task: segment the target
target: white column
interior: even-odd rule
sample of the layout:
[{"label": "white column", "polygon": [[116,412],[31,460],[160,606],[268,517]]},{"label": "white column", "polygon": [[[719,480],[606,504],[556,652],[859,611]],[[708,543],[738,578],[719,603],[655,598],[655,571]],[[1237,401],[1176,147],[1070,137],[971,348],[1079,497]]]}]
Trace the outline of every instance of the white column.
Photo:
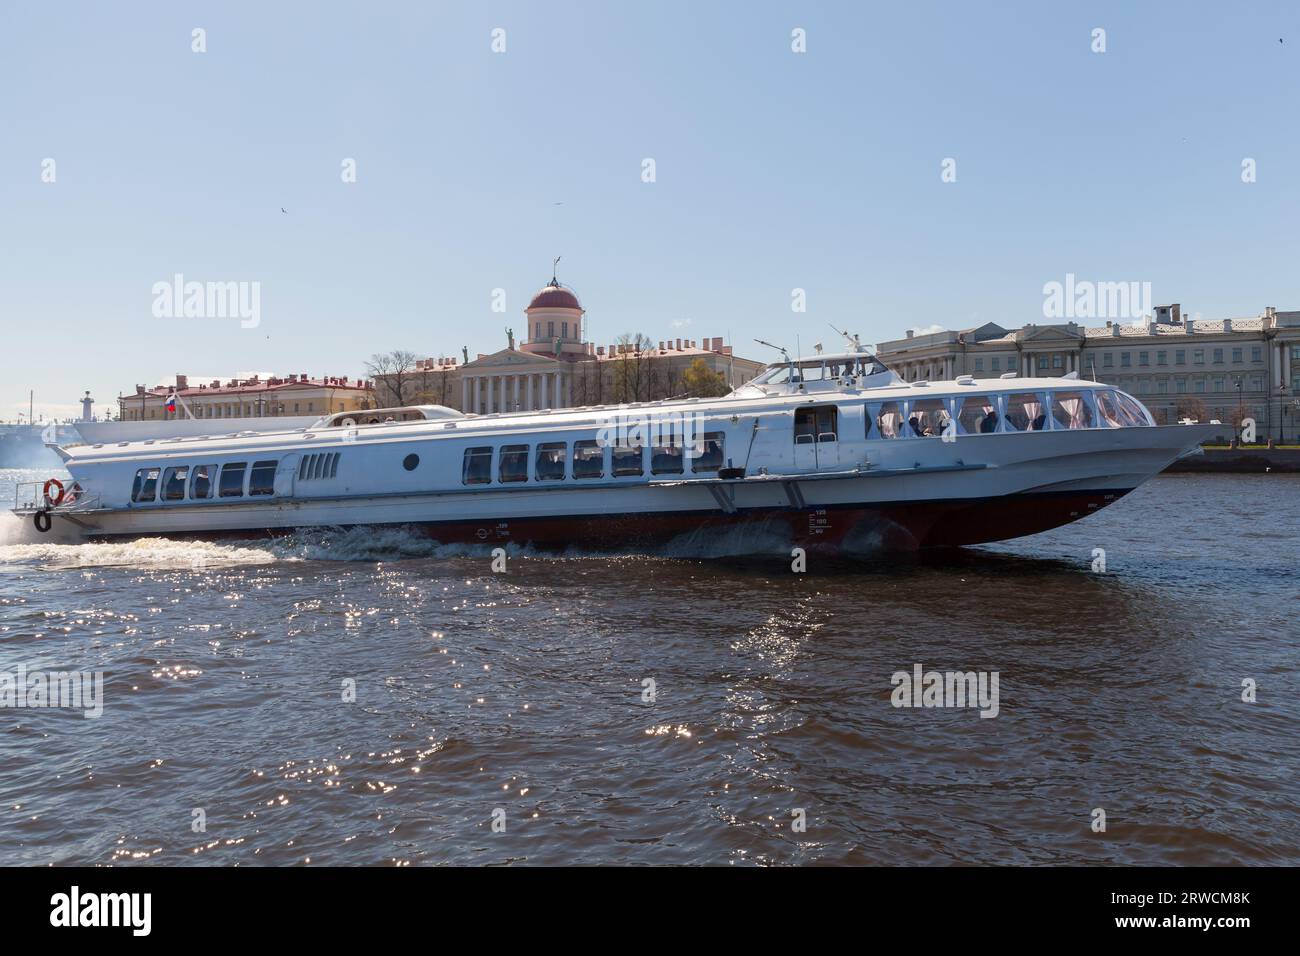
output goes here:
[{"label": "white column", "polygon": [[525,408],[532,411],[534,407],[533,401],[534,397],[534,377],[531,373],[525,376]]},{"label": "white column", "polygon": [[565,401],[566,407],[573,407],[573,374],[570,372],[565,375]]},{"label": "white column", "polygon": [[461,409],[464,413],[469,411],[469,405],[468,401],[469,393],[469,377],[465,376],[462,376],[462,396]]},{"label": "white column", "polygon": [[490,414],[499,411],[499,377],[491,374],[487,379],[487,412]]}]

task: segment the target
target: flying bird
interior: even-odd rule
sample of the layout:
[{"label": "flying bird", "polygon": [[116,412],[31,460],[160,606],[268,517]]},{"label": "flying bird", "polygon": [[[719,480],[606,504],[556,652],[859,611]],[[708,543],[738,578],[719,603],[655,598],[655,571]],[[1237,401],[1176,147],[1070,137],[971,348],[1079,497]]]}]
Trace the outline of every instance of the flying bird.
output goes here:
[{"label": "flying bird", "polygon": [[287,210],[283,207],[281,207],[281,212],[287,214]]}]

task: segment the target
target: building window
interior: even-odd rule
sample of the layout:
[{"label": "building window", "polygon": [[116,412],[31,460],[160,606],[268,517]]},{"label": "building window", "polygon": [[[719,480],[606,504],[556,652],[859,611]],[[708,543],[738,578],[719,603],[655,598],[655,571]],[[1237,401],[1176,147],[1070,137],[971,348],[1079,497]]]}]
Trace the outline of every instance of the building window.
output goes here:
[{"label": "building window", "polygon": [[1197,378],[1194,382],[1194,392],[1199,393],[1205,393],[1205,380],[1202,378]]},{"label": "building window", "polygon": [[540,340],[541,336],[541,322],[537,321],[535,324],[534,339],[535,341]]},{"label": "building window", "polygon": [[1175,380],[1175,393],[1182,394],[1186,393],[1186,380],[1183,378],[1179,378]]},{"label": "building window", "polygon": [[1220,393],[1225,391],[1225,379],[1221,376],[1219,376],[1214,379],[1214,392]]},{"label": "building window", "polygon": [[592,478],[602,478],[604,473],[604,450],[597,440],[579,440],[574,443],[573,477],[577,479]]},{"label": "building window", "polygon": [[464,454],[462,477],[462,483],[466,485],[491,483],[491,476],[492,448],[485,446],[467,448]]},{"label": "building window", "polygon": [[1131,366],[1131,356],[1129,352],[1123,352],[1121,355],[1121,367],[1127,368]]},{"label": "building window", "polygon": [[1167,352],[1163,351],[1157,351],[1157,365],[1162,366],[1167,365]]},{"label": "building window", "polygon": [[974,368],[975,371],[983,371],[983,357],[979,357],[975,359]]},{"label": "building window", "polygon": [[1224,350],[1221,348],[1217,348],[1213,350],[1213,360],[1215,364],[1222,364],[1224,360]]},{"label": "building window", "polygon": [[1175,353],[1175,364],[1179,366],[1185,365],[1185,349],[1178,349]]},{"label": "building window", "polygon": [[223,464],[220,476],[219,487],[219,497],[225,498],[230,497],[242,497],[244,493],[244,480],[247,463],[243,462]]},{"label": "building window", "polygon": [[1243,348],[1234,348],[1232,351],[1232,362],[1235,364],[1240,364],[1243,360]]},{"label": "building window", "polygon": [[1049,367],[1049,358],[1046,356],[1040,356],[1038,359],[1038,368],[1041,370],[1047,370]]},{"label": "building window", "polygon": [[1007,364],[1007,371],[1015,371],[1018,367],[1018,359],[1016,356],[1008,357]]},{"label": "building window", "polygon": [[566,320],[561,323],[562,329],[562,336],[564,339],[568,339],[568,324]]},{"label": "building window", "polygon": [[994,373],[1000,371],[1000,357],[993,357],[991,360],[991,369]]},{"label": "building window", "polygon": [[1204,349],[1195,349],[1193,352],[1193,364],[1202,365],[1205,363],[1205,357]]},{"label": "building window", "polygon": [[1157,390],[1159,394],[1167,394],[1168,390],[1168,384],[1167,380],[1162,378],[1157,381]]},{"label": "building window", "polygon": [[1113,367],[1113,353],[1107,352],[1103,354],[1103,368],[1109,368]]},{"label": "building window", "polygon": [[1140,351],[1138,354],[1138,360],[1139,366],[1149,366],[1150,363],[1149,358],[1149,352],[1145,351]]},{"label": "building window", "polygon": [[1260,362],[1262,359],[1262,352],[1260,347],[1252,347],[1252,362]]},{"label": "building window", "polygon": [[554,321],[547,321],[547,337],[553,339],[555,334]]},{"label": "building window", "polygon": [[1053,356],[1052,364],[1055,369],[1059,369],[1063,367],[1063,356],[1059,354]]},{"label": "building window", "polygon": [[1300,346],[1294,346],[1291,350],[1291,356],[1292,360],[1300,360]]}]

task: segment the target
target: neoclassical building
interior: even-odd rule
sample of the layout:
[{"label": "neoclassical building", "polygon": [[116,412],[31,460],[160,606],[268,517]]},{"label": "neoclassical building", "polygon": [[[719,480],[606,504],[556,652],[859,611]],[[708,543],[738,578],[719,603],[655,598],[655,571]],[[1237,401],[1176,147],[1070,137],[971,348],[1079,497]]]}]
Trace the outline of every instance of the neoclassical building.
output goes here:
[{"label": "neoclassical building", "polygon": [[174,384],[162,384],[151,387],[137,384],[133,394],[117,396],[120,421],[176,420],[192,418],[215,419],[320,415],[372,407],[374,393],[372,384],[366,380],[330,376],[313,378],[302,373],[267,377],[255,375],[241,379],[215,380],[191,384],[186,375],[176,375]]},{"label": "neoclassical building", "polygon": [[[574,292],[554,278],[533,296],[524,312],[526,323],[522,342],[509,330],[506,348],[459,365],[453,359],[427,360],[406,380],[417,382],[412,393],[419,399],[478,414],[657,400],[689,391],[698,383],[697,371],[689,371],[698,361],[709,373],[714,386],[724,392],[752,378],[763,368],[763,363],[735,356],[720,336],[700,341],[676,339],[653,342],[642,338],[599,346],[587,340],[585,311]],[[382,378],[376,383],[382,404],[388,387]]]},{"label": "neoclassical building", "polygon": [[1141,398],[1158,420],[1173,423],[1190,410],[1227,423],[1243,416],[1256,419],[1259,437],[1294,440],[1300,430],[1300,404],[1295,391],[1296,370],[1300,368],[1300,311],[1279,312],[1270,306],[1257,316],[1206,321],[1185,316],[1179,304],[1156,307],[1155,315],[1137,326],[1108,322],[1102,327],[1084,327],[1077,324],[1028,325],[1013,331],[992,323],[971,329],[916,335],[910,332],[902,339],[878,343],[877,356],[907,380],[948,380],[962,374],[991,378],[1006,374],[1050,376],[1076,371],[1081,378],[1113,384]]}]

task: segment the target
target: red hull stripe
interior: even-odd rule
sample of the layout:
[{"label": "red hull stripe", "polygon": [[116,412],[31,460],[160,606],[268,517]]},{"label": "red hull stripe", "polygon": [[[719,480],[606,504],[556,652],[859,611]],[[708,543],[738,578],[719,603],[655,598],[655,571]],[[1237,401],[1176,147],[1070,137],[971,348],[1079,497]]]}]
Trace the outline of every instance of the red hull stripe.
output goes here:
[{"label": "red hull stripe", "polygon": [[[994,498],[831,506],[826,508],[741,510],[734,513],[715,512],[630,513],[400,523],[367,527],[406,527],[441,543],[530,546],[543,550],[577,549],[598,551],[633,552],[676,545],[708,545],[726,533],[744,536],[732,544],[750,542],[758,553],[799,546],[808,549],[841,551],[910,550],[984,543],[1035,534],[1083,518],[1123,497],[1127,489],[1080,492],[1032,493]],[[257,529],[127,535],[209,540],[245,539],[286,535],[311,528],[265,528]]]}]

